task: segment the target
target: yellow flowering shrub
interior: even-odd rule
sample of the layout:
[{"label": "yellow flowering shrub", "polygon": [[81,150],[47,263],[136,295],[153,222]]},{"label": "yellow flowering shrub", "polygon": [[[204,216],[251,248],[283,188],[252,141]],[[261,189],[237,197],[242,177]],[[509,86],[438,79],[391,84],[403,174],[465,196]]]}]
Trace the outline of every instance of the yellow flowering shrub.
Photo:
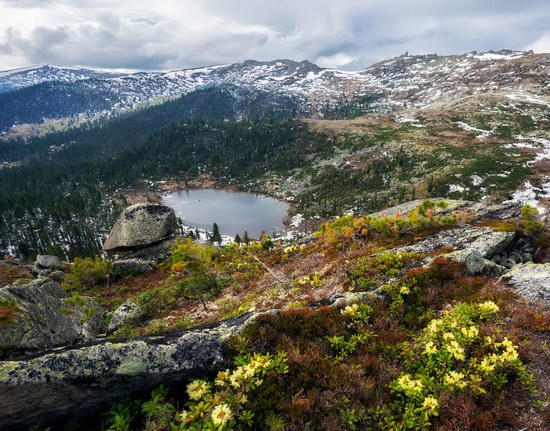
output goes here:
[{"label": "yellow flowering shrub", "polygon": [[275,356],[268,354],[263,355],[259,354],[247,355],[236,359],[237,367],[233,370],[220,371],[215,379],[213,384],[203,379],[194,380],[188,384],[187,391],[190,401],[186,404],[186,408],[178,414],[178,430],[201,431],[213,430],[220,431],[230,431],[252,426],[254,422],[254,413],[247,408],[249,401],[249,396],[254,390],[263,385],[268,377],[284,374],[288,372],[286,353],[280,353]]},{"label": "yellow flowering shrub", "polygon": [[317,272],[316,272],[312,275],[307,275],[299,278],[293,281],[293,285],[297,287],[306,287],[317,288],[321,286],[322,282],[322,281]]},{"label": "yellow flowering shrub", "polygon": [[346,336],[343,335],[328,337],[328,340],[335,355],[335,362],[341,362],[349,355],[355,352],[360,345],[364,344],[374,335],[372,331],[368,329],[368,322],[373,309],[368,304],[362,303],[356,303],[345,306],[339,313],[348,320],[347,327],[353,331],[352,335]]},{"label": "yellow flowering shrub", "polygon": [[438,415],[439,398],[443,395],[466,390],[470,390],[473,395],[485,394],[487,386],[499,388],[508,381],[508,374],[515,373],[532,391],[536,392],[532,378],[519,358],[517,347],[507,338],[497,341],[495,336],[480,337],[479,322],[490,318],[500,311],[498,305],[491,301],[476,304],[458,304],[451,309],[443,312],[440,318],[432,319],[421,333],[412,342],[403,344],[403,355],[407,372],[402,374],[389,385],[397,400],[392,405],[378,412],[379,416],[386,415],[380,422],[382,429],[426,429],[430,424],[430,417]]}]

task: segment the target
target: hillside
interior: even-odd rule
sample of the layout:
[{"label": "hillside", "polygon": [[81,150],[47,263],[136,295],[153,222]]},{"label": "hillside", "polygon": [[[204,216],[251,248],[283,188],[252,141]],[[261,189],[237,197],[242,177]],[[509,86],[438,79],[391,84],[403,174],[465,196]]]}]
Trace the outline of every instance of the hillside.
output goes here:
[{"label": "hillside", "polygon": [[[42,137],[33,137],[33,129],[22,138],[0,140],[0,253],[30,259],[42,252],[70,259],[96,255],[124,204],[136,194],[159,199],[159,193],[201,185],[206,174],[208,185],[270,195],[292,203],[291,215],[306,220],[302,228],[344,213],[362,214],[412,199],[439,196],[496,202],[511,200],[538,206],[543,213],[548,208],[550,192],[550,115],[548,95],[548,54],[504,51],[450,56],[402,56],[376,64],[360,72],[343,72],[320,68],[308,62],[279,61],[242,63],[187,70],[123,75],[80,69],[45,66],[1,73],[0,120],[10,127],[13,113],[37,120],[60,116],[59,124],[35,126]],[[128,107],[142,106],[138,110],[85,120],[99,111],[111,112],[119,102]],[[67,111],[79,118],[66,119]]]},{"label": "hillside", "polygon": [[[130,206],[119,220],[133,225],[134,241],[146,236],[154,243],[127,250],[123,260],[79,259],[71,267],[44,255],[31,267],[12,260],[0,262],[1,282],[8,285],[0,290],[0,340],[5,357],[0,363],[0,393],[0,425],[16,430],[35,424],[63,429],[69,421],[85,424],[86,429],[210,429],[258,430],[451,429],[508,430],[525,428],[543,431],[550,422],[549,394],[549,234],[533,208],[512,204],[490,206],[466,201],[439,200],[409,202],[378,214],[342,217],[324,225],[314,234],[288,245],[265,236],[262,241],[221,247],[167,236],[168,251],[159,249],[148,218],[159,215],[175,221],[169,210],[153,205]],[[160,236],[174,230],[157,219]],[[114,404],[107,415],[94,414]]]}]

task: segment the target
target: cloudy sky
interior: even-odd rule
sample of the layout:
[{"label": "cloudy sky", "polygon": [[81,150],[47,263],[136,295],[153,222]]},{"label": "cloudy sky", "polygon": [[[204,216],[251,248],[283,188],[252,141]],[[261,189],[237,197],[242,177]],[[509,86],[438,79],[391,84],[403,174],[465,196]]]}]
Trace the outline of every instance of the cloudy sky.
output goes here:
[{"label": "cloudy sky", "polygon": [[378,61],[408,52],[414,54],[436,53],[443,54],[459,54],[475,50],[532,49],[537,52],[550,52],[550,0],[184,0],[0,0],[0,70],[40,63],[134,70],[164,70],[236,62],[247,59],[268,60],[283,58],[298,60],[306,59],[325,67],[334,67],[346,70],[358,70]]}]

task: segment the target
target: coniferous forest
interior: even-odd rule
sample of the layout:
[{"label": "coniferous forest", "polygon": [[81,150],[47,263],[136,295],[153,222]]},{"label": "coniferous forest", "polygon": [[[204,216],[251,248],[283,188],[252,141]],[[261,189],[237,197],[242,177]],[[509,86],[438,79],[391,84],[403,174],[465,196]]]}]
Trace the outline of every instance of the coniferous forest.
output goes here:
[{"label": "coniferous forest", "polygon": [[[292,168],[299,160],[295,157],[300,153],[290,151],[292,146],[305,132],[302,126],[292,120],[262,119],[234,122],[231,110],[231,96],[223,90],[205,90],[192,95],[135,113],[108,120],[97,120],[65,131],[23,141],[17,140],[0,142],[0,154],[3,162],[12,166],[0,170],[0,253],[14,253],[26,258],[45,251],[60,254],[59,244],[65,244],[67,257],[94,255],[98,252],[102,238],[108,231],[120,209],[112,200],[120,189],[131,188],[146,189],[151,182],[169,178],[191,178],[208,171],[221,180],[242,176],[250,176],[255,172],[278,167],[282,169]],[[201,98],[210,101],[202,105],[196,100]]]}]

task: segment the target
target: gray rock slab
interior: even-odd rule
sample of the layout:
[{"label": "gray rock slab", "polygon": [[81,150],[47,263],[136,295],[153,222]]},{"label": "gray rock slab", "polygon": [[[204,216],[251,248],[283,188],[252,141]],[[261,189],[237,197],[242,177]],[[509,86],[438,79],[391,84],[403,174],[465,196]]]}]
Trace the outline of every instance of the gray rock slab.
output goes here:
[{"label": "gray rock slab", "polygon": [[[82,303],[77,305],[72,303],[69,295],[61,287],[59,283],[47,278],[40,278],[29,283],[9,286],[0,289],[0,296],[15,303],[17,311],[11,323],[0,326],[0,348],[4,351],[25,351],[42,350],[56,346],[71,344],[79,340],[86,340],[94,337],[99,333],[103,314],[102,308],[95,304],[91,298],[85,297],[81,299]],[[86,319],[82,320],[85,308],[94,309],[93,315]]]},{"label": "gray rock slab", "polygon": [[515,265],[512,269],[503,275],[502,279],[522,296],[545,303],[550,306],[550,263],[541,264],[533,263],[525,263],[523,264]]},{"label": "gray rock slab", "polygon": [[392,250],[398,252],[407,252],[430,253],[447,246],[455,247],[459,249],[466,249],[478,252],[483,258],[488,259],[499,253],[512,243],[516,235],[515,232],[497,232],[487,227],[466,226],[443,231],[421,240],[413,244]]},{"label": "gray rock slab", "polygon": [[54,269],[58,269],[61,267],[61,263],[60,259],[56,256],[48,255],[38,255],[35,264],[40,268]]},{"label": "gray rock slab", "polygon": [[184,383],[190,378],[227,367],[223,350],[227,338],[243,329],[256,318],[256,314],[248,315],[222,323],[214,327],[163,336],[157,336],[125,341],[103,341],[88,345],[16,360],[0,362],[0,429],[21,430],[36,424],[84,416],[107,409],[126,394],[138,391],[148,391],[161,384]]}]

